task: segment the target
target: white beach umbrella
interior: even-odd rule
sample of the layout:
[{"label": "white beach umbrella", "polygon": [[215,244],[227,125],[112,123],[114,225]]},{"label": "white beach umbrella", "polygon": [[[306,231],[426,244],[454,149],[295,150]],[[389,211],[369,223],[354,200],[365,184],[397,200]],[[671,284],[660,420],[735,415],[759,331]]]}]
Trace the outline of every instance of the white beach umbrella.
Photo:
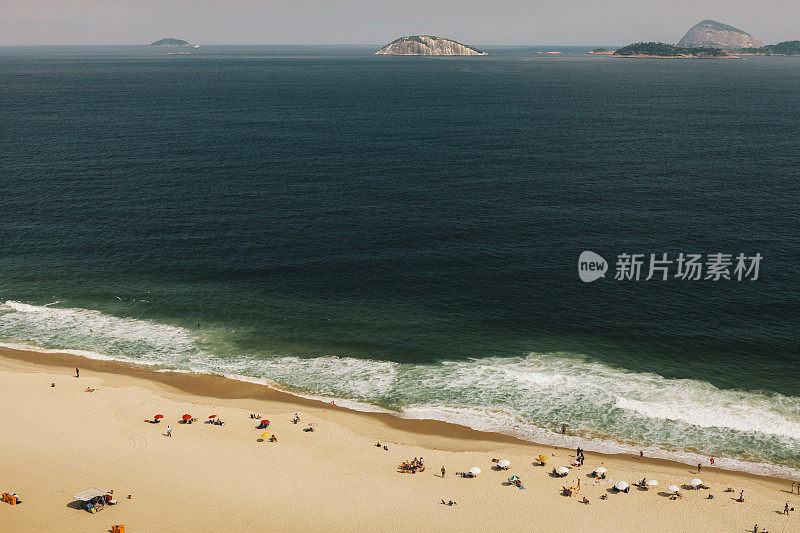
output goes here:
[{"label": "white beach umbrella", "polygon": [[702,484],[702,481],[698,478],[694,478],[689,481],[689,485],[693,487],[697,487]]},{"label": "white beach umbrella", "polygon": [[497,462],[497,465],[502,468],[506,468],[510,466],[510,464],[511,464],[509,460],[502,459]]},{"label": "white beach umbrella", "polygon": [[477,467],[471,467],[468,472],[474,475],[477,475],[481,473],[481,469]]},{"label": "white beach umbrella", "polygon": [[603,467],[596,467],[593,472],[596,474],[602,474],[607,472],[607,469]]},{"label": "white beach umbrella", "polygon": [[656,486],[658,485],[658,481],[654,479],[650,479],[646,481],[646,485],[649,486]]},{"label": "white beach umbrella", "polygon": [[667,487],[667,490],[671,492],[679,492],[680,488],[678,486],[674,485],[671,485]]},{"label": "white beach umbrella", "polygon": [[616,482],[614,486],[617,490],[622,491],[626,490],[629,486],[627,482],[621,480]]},{"label": "white beach umbrella", "polygon": [[566,475],[569,471],[570,470],[566,467],[563,466],[556,468],[556,472],[561,475]]}]

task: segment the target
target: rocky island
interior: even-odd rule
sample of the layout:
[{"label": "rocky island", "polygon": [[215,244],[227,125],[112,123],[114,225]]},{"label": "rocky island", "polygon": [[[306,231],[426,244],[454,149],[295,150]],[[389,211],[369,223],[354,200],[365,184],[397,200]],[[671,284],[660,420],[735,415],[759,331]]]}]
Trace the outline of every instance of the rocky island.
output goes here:
[{"label": "rocky island", "polygon": [[183,40],[172,38],[166,38],[154,42],[150,44],[150,46],[163,47],[187,47],[191,45],[188,42]]},{"label": "rocky island", "polygon": [[737,28],[711,20],[704,20],[692,27],[678,43],[678,47],[687,47],[714,48],[726,50],[738,49],[757,48],[764,47],[763,43],[756,39],[746,32]]},{"label": "rocky island", "polygon": [[445,56],[488,55],[488,54],[467,45],[448,39],[440,37],[423,35],[413,35],[399,38],[377,51],[376,55],[432,56],[430,55]]}]

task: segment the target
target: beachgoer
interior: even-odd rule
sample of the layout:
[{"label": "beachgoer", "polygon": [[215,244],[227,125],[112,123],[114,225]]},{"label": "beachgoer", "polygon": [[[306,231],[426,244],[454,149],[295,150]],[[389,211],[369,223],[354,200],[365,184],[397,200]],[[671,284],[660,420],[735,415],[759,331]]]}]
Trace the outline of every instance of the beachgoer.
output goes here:
[{"label": "beachgoer", "polygon": [[172,436],[172,431],[170,426],[168,424],[167,429],[167,436],[170,437]]},{"label": "beachgoer", "polygon": [[562,430],[562,434],[566,434],[566,425],[563,425],[561,429]]},{"label": "beachgoer", "polygon": [[76,378],[80,377],[79,376],[79,370],[76,366],[75,370],[76,372]]},{"label": "beachgoer", "polygon": [[589,502],[588,498],[584,496],[582,500],[581,499],[581,503],[588,504],[589,504]]},{"label": "beachgoer", "polygon": [[698,472],[700,472],[702,468],[702,466],[699,462],[697,466]]},{"label": "beachgoer", "polygon": [[577,482],[577,487],[579,491],[580,489],[580,479],[578,479]]},{"label": "beachgoer", "polygon": [[441,471],[441,475],[444,480],[445,476],[446,471],[444,466],[442,466]]},{"label": "beachgoer", "polygon": [[383,449],[388,451],[388,446],[384,445],[383,448]]},{"label": "beachgoer", "polygon": [[382,446],[380,442],[377,442],[376,446],[380,448]]},{"label": "beachgoer", "polygon": [[714,461],[715,461],[714,457],[710,457],[710,463],[712,467],[714,465]]},{"label": "beachgoer", "polygon": [[643,452],[644,451],[640,450],[639,457],[640,455],[639,460],[643,460],[644,456]]},{"label": "beachgoer", "polygon": [[786,502],[783,513],[784,515],[788,515],[789,513],[789,506],[788,502]]}]

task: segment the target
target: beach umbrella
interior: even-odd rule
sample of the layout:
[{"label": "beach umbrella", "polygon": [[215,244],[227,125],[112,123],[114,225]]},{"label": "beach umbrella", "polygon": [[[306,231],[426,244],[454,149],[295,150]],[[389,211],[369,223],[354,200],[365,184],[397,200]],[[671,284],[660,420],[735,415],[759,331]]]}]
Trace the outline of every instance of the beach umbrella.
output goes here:
[{"label": "beach umbrella", "polygon": [[562,466],[557,468],[556,469],[556,473],[560,474],[561,475],[566,475],[569,471],[570,470],[566,467]]},{"label": "beach umbrella", "polygon": [[616,482],[614,486],[617,490],[622,491],[626,490],[629,486],[627,482],[621,480]]},{"label": "beach umbrella", "polygon": [[259,437],[262,439],[266,439],[270,437],[272,435],[269,433],[264,433]]},{"label": "beach umbrella", "polygon": [[607,469],[603,467],[598,467],[592,471],[596,474],[602,474],[607,472]]},{"label": "beach umbrella", "polygon": [[164,418],[164,415],[158,414],[154,416],[154,419],[160,419]]},{"label": "beach umbrella", "polygon": [[702,484],[702,481],[698,478],[694,478],[689,481],[689,485],[693,487],[697,487]]},{"label": "beach umbrella", "polygon": [[498,466],[502,468],[506,468],[510,466],[510,461],[508,460],[503,459],[498,461]]},{"label": "beach umbrella", "polygon": [[681,489],[677,486],[675,485],[671,485],[667,487],[667,489],[668,491],[677,493]]},{"label": "beach umbrella", "polygon": [[213,419],[211,418],[215,418],[218,416],[214,414],[212,415],[211,415],[207,418]]},{"label": "beach umbrella", "polygon": [[538,457],[539,462],[544,462],[548,460],[549,458],[548,456],[540,455]]},{"label": "beach umbrella", "polygon": [[650,479],[646,481],[646,485],[649,486],[656,486],[658,485],[658,481],[654,479]]},{"label": "beach umbrella", "polygon": [[481,469],[477,467],[471,467],[468,472],[474,475],[477,475],[481,473]]},{"label": "beach umbrella", "polygon": [[187,421],[190,420],[191,420],[192,416],[189,414],[184,414],[182,417],[182,419]]},{"label": "beach umbrella", "polygon": [[520,477],[516,475],[515,475],[508,477],[508,482],[513,482],[517,480],[520,480]]}]

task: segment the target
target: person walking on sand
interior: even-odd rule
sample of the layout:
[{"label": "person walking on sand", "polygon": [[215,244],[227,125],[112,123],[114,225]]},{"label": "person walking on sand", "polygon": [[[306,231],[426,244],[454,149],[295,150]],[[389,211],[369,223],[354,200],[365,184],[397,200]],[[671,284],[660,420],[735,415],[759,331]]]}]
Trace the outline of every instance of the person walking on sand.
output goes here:
[{"label": "person walking on sand", "polygon": [[639,455],[640,456],[639,459],[640,461],[643,460],[644,457],[643,450],[640,450]]},{"label": "person walking on sand", "polygon": [[167,436],[170,437],[172,436],[172,431],[170,426],[168,425],[166,429],[167,432]]},{"label": "person walking on sand", "polygon": [[698,474],[701,471],[702,467],[702,466],[699,462],[697,466]]},{"label": "person walking on sand", "polygon": [[442,466],[441,471],[441,476],[444,480],[446,472],[446,471],[444,466]]},{"label": "person walking on sand", "polygon": [[788,515],[789,513],[789,505],[787,501],[786,503],[783,512],[784,515]]},{"label": "person walking on sand", "polygon": [[79,370],[76,366],[75,370],[76,374],[76,378],[80,377],[79,376]]}]

